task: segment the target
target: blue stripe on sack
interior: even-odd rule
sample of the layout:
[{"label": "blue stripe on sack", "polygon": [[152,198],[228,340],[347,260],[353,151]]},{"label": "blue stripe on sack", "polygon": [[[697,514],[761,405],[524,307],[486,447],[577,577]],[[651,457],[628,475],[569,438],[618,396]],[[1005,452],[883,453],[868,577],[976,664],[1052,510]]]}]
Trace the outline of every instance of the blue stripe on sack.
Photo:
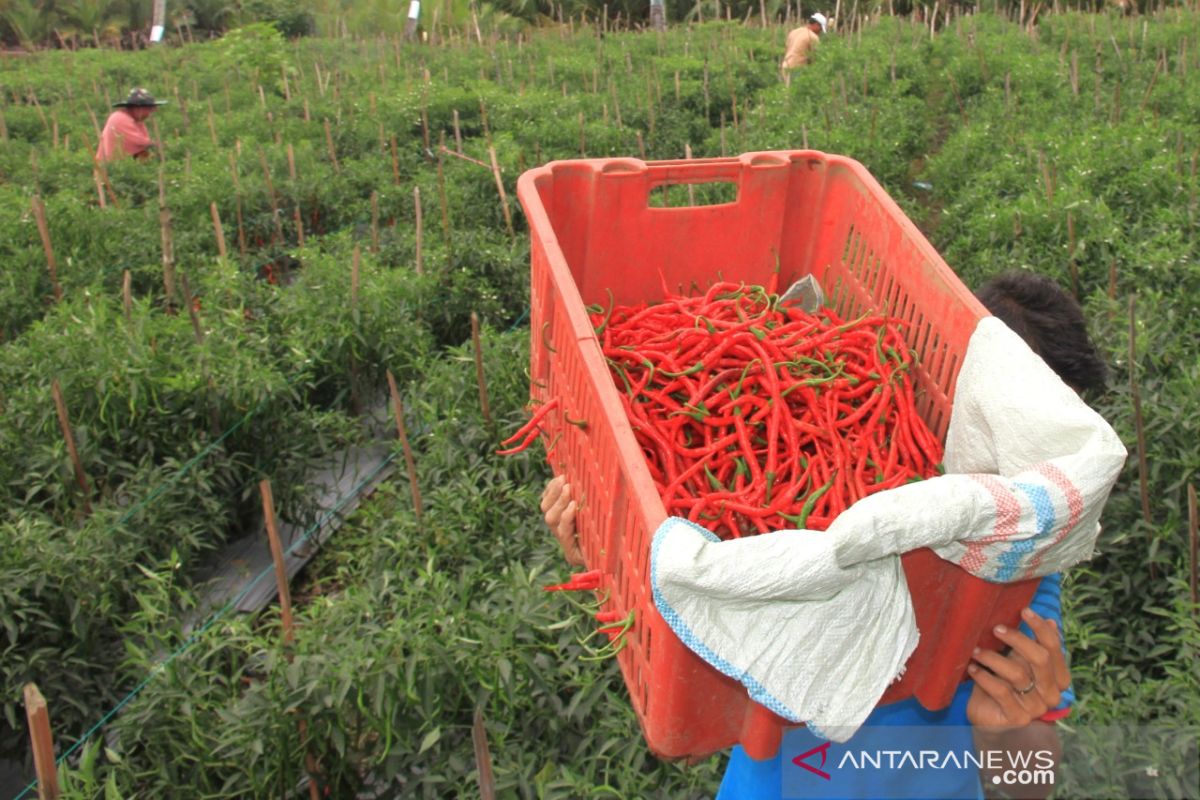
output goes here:
[{"label": "blue stripe on sack", "polygon": [[[653,538],[651,557],[651,586],[653,600],[660,614],[687,647],[724,674],[737,680],[746,687],[751,698],[786,719],[797,721],[795,713],[789,709],[754,678],[717,655],[694,634],[681,617],[670,605],[660,591],[657,575],[659,548],[666,532],[661,525]],[[681,523],[695,530],[712,542],[720,542],[719,537],[691,521],[681,518],[671,517],[663,523]]]},{"label": "blue stripe on sack", "polygon": [[1049,493],[1042,485],[1014,482],[1013,486],[1021,491],[1027,496],[1035,511],[1037,526],[1036,534],[1032,537],[1013,542],[1010,548],[998,556],[999,565],[993,579],[1002,582],[1011,581],[1022,566],[1024,558],[1035,550],[1039,540],[1055,529],[1056,513]]}]

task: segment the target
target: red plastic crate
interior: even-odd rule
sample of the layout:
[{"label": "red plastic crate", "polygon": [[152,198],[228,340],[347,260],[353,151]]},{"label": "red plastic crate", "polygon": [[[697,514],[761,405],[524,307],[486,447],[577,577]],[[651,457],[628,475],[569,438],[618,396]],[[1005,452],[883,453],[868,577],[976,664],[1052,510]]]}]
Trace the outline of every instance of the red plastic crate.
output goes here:
[{"label": "red plastic crate", "polygon": [[[917,408],[936,435],[944,441],[955,382],[968,339],[985,310],[858,161],[813,151],[776,151],[724,159],[648,162],[628,158],[558,161],[522,174],[517,190],[531,229],[531,394],[538,403],[559,396],[566,414],[589,421],[585,428],[563,423],[562,413],[551,413],[545,427],[554,445],[552,468],[567,474],[581,503],[577,524],[588,569],[601,570],[607,610],[636,611],[636,623],[618,660],[650,750],[663,757],[698,757],[741,743],[752,757],[763,758],[776,752],[786,721],[751,700],[742,685],[718,672],[684,646],[654,608],[649,581],[650,536],[667,515],[620,402],[584,304],[627,304],[660,300],[663,284],[682,293],[719,279],[767,285],[778,261],[780,289],[810,272],[820,281],[832,306],[845,317],[880,309],[907,321],[906,339],[919,354]],[[948,706],[975,646],[995,646],[992,625],[1017,623],[1019,611],[1034,595],[1036,580],[1001,586],[980,580],[925,549],[902,556],[921,637],[902,679],[890,687],[882,703],[914,697],[929,710]],[[737,199],[714,206],[651,207],[651,192],[664,185],[734,183]]]}]

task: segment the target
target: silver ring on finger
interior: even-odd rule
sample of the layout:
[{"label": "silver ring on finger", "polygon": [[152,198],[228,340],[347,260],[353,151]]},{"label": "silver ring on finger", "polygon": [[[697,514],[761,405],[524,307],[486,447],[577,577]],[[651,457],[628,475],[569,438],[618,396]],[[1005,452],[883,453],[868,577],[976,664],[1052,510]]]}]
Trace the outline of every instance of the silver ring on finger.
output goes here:
[{"label": "silver ring on finger", "polygon": [[1025,695],[1031,692],[1035,689],[1037,680],[1033,679],[1028,686],[1023,689],[1017,690],[1020,695]]}]

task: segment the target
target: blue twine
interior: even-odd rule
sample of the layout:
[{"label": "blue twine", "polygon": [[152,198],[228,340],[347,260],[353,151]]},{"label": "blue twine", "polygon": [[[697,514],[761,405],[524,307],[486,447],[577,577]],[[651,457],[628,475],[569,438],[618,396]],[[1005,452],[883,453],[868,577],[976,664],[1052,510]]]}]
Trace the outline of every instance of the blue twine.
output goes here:
[{"label": "blue twine", "polygon": [[[273,572],[274,564],[264,569],[242,589],[240,593],[217,612],[200,628],[193,633],[183,644],[165,659],[157,664],[146,677],[55,761],[56,768],[72,755],[123,708],[138,696],[143,689],[161,672],[188,649],[244,598],[263,577]],[[393,451],[357,485],[351,493],[341,500],[288,548],[285,555],[291,555],[296,548],[303,544],[350,500],[354,498],[398,455]],[[13,800],[21,800],[38,786],[36,778]],[[252,412],[242,419],[248,419]]]},{"label": "blue twine", "polygon": [[529,314],[530,309],[527,306],[518,319],[510,327],[506,333],[510,333],[517,329],[525,321]]}]

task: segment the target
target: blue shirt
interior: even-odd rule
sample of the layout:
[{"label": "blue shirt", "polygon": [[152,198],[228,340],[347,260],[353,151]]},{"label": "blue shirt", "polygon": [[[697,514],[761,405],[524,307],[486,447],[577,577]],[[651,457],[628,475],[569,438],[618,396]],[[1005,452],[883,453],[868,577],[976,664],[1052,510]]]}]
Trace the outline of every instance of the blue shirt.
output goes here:
[{"label": "blue shirt", "polygon": [[[914,698],[876,708],[848,743],[831,745],[804,728],[786,730],[779,753],[763,761],[752,760],[739,745],[734,747],[716,800],[765,800],[799,798],[843,798],[847,800],[883,800],[887,798],[982,798],[978,767],[959,756],[975,751],[966,709],[974,683],[968,680],[959,686],[949,706],[936,712],[925,709]],[[1061,577],[1053,573],[1042,580],[1030,605],[1041,617],[1054,620],[1061,630]],[[895,759],[898,746],[928,760],[923,765],[909,761],[898,768],[879,769],[873,761]],[[1065,690],[1059,709],[1069,708],[1075,700],[1071,689]],[[1020,627],[1026,635],[1033,633],[1023,621]]]}]

